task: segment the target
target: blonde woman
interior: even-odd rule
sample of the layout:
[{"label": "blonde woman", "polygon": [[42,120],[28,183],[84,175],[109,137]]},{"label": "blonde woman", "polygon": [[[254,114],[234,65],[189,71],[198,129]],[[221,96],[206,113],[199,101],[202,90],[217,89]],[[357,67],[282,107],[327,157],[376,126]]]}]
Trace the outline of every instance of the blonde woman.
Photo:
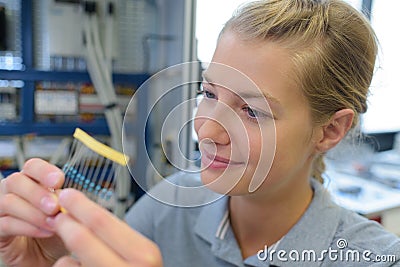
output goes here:
[{"label": "blonde woman", "polygon": [[[358,115],[367,110],[366,98],[373,73],[377,47],[374,33],[364,17],[346,3],[338,0],[266,0],[251,3],[242,7],[226,24],[219,38],[212,65],[204,72],[203,90],[204,99],[199,106],[195,121],[195,127],[200,143],[202,170],[200,174],[178,173],[168,180],[183,186],[204,186],[208,188],[192,198],[200,199],[203,204],[195,207],[179,207],[163,203],[148,195],[141,198],[126,215],[126,224],[118,220],[74,190],[62,190],[57,201],[48,193],[47,187],[59,187],[64,177],[57,168],[37,159],[28,161],[23,170],[3,180],[1,187],[0,250],[3,260],[11,266],[49,266],[56,262],[56,266],[218,266],[372,266],[395,266],[400,264],[400,240],[377,224],[334,204],[321,184],[324,170],[323,155],[341,141],[350,129],[357,124]],[[149,195],[168,194],[177,204],[192,200],[177,187],[169,191],[168,182],[161,182]],[[68,214],[57,213],[60,205],[68,209]]]}]

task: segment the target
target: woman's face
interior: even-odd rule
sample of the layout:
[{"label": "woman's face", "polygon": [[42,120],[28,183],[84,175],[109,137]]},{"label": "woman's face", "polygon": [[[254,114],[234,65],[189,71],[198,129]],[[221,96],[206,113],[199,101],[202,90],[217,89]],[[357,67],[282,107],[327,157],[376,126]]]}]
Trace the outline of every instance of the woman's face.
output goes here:
[{"label": "woman's face", "polygon": [[299,88],[294,82],[292,71],[293,66],[288,53],[277,44],[272,42],[243,42],[232,33],[228,31],[221,36],[212,61],[216,62],[205,71],[203,84],[204,98],[199,105],[194,124],[198,136],[202,160],[202,169],[201,176],[203,183],[213,190],[223,194],[240,195],[247,194],[261,188],[272,188],[276,185],[302,178],[308,178],[315,149],[315,143],[312,136],[313,130],[309,107]]}]

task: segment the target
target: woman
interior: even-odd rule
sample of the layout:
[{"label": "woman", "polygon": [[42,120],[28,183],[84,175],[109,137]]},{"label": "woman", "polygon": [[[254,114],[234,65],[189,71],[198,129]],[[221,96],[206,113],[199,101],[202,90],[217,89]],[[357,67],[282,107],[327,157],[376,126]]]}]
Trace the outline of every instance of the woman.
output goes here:
[{"label": "woman", "polygon": [[[57,201],[48,191],[48,187],[58,188],[63,180],[62,174],[57,168],[37,159],[28,161],[22,172],[14,174],[1,182],[0,250],[3,260],[12,266],[49,266],[55,262],[57,266],[145,266],[265,266],[369,266],[375,263],[379,266],[389,266],[399,264],[400,241],[397,237],[384,231],[381,226],[335,205],[320,183],[323,171],[323,155],[338,143],[357,122],[358,115],[366,111],[366,98],[372,77],[377,49],[374,34],[367,21],[349,5],[337,0],[316,1],[310,0],[268,0],[251,3],[243,7],[226,24],[220,36],[211,66],[205,71],[203,85],[204,97],[195,119],[195,129],[198,134],[202,156],[201,184],[212,190],[196,197],[204,204],[186,208],[167,205],[146,195],[127,213],[126,220],[130,227],[112,216],[74,190],[62,190]],[[196,186],[196,174],[179,173],[168,179],[177,185]],[[150,195],[171,194],[177,203],[188,196],[179,192],[179,186],[172,192],[165,192],[168,182],[161,182]],[[385,263],[373,262],[385,255],[394,255],[396,259]],[[68,214],[58,213],[60,205],[68,210]]]}]

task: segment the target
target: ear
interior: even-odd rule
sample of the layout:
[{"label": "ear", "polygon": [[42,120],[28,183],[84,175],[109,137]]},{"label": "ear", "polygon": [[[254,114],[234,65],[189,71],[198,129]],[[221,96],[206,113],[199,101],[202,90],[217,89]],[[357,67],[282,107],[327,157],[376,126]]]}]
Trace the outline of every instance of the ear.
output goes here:
[{"label": "ear", "polygon": [[345,136],[350,129],[354,118],[354,111],[350,109],[343,109],[338,111],[334,114],[332,116],[328,122],[322,126],[322,134],[320,139],[317,144],[317,149],[321,152],[325,152],[337,145]]}]

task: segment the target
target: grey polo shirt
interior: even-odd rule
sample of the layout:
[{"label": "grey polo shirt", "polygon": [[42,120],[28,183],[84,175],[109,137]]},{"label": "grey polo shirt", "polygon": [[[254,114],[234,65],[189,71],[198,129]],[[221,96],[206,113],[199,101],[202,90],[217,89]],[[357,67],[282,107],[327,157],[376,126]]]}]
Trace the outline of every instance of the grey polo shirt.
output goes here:
[{"label": "grey polo shirt", "polygon": [[[272,247],[264,247],[255,255],[243,259],[240,250],[229,222],[228,201],[230,197],[218,195],[208,190],[196,194],[179,192],[180,188],[167,186],[168,182],[164,181],[159,183],[151,192],[151,196],[167,195],[172,199],[179,201],[195,198],[211,203],[199,207],[185,208],[164,204],[148,195],[143,196],[130,210],[126,216],[126,221],[130,226],[158,244],[163,255],[164,267],[174,267],[197,266],[201,267],[224,266],[355,266],[400,266],[400,239],[396,236],[385,231],[379,224],[340,207],[332,202],[329,194],[321,184],[311,178],[311,184],[314,191],[313,199],[305,213],[290,231],[278,242]],[[172,183],[189,187],[202,184],[197,174],[178,173],[169,178]]]}]

